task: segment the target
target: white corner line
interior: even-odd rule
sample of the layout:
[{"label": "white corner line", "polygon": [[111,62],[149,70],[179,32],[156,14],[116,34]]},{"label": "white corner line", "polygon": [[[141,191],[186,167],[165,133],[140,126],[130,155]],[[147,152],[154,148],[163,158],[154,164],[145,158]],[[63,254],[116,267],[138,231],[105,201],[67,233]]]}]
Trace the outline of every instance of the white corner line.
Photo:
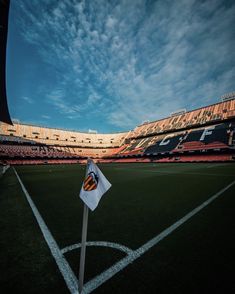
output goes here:
[{"label": "white corner line", "polygon": [[152,239],[147,242],[143,245],[115,264],[85,284],[82,293],[87,294],[93,291],[126,267],[131,263],[141,256],[151,248],[157,244],[166,237],[192,217],[199,212],[209,204],[219,197],[222,194],[232,186],[235,184],[235,180],[216,193],[207,200],[187,214],[172,225],[163,231],[158,235]]},{"label": "white corner line", "polygon": [[52,255],[53,256],[62,275],[71,294],[79,294],[78,289],[78,281],[71,268],[66,260],[63,255],[56,242],[44,221],[26,189],[21,180],[17,172],[13,166],[13,169],[19,182],[28,202],[37,221],[43,235],[47,243]]}]

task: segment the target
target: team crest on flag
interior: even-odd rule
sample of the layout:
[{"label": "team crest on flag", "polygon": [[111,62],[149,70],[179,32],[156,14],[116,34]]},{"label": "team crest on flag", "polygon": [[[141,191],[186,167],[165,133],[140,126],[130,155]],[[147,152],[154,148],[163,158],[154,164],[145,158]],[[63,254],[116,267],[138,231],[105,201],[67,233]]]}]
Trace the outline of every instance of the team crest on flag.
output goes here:
[{"label": "team crest on flag", "polygon": [[93,161],[92,159],[88,159],[87,162],[87,166],[85,179],[83,182],[82,187],[80,193],[80,197],[87,206],[93,211],[97,206],[100,200],[104,193],[108,191],[111,186],[109,182],[98,167]]},{"label": "team crest on flag", "polygon": [[97,174],[95,174],[92,170],[87,176],[85,180],[84,179],[83,188],[86,191],[91,191],[96,189],[97,188],[99,179]]}]

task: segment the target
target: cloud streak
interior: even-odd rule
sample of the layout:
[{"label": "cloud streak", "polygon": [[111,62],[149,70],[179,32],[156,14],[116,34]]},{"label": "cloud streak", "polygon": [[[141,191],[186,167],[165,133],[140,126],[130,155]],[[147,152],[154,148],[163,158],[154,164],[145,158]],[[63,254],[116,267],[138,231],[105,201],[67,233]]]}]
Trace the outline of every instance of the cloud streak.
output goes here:
[{"label": "cloud streak", "polygon": [[30,98],[26,96],[21,97],[22,99],[23,100],[30,104],[33,104],[34,103],[33,99]]}]

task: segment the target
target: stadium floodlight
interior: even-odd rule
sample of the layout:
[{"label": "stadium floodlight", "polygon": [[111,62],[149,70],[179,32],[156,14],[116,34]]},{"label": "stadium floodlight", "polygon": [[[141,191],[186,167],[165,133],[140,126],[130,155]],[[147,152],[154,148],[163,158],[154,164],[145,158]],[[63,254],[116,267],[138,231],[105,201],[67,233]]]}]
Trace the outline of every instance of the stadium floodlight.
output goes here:
[{"label": "stadium floodlight", "polygon": [[150,123],[150,121],[149,120],[145,120],[139,125],[144,125]]},{"label": "stadium floodlight", "polygon": [[222,103],[223,102],[230,100],[235,99],[235,92],[230,92],[228,93],[227,93],[221,96]]},{"label": "stadium floodlight", "polygon": [[178,116],[186,113],[186,109],[182,109],[178,110],[174,112],[173,111],[170,115],[171,117],[176,116]]},{"label": "stadium floodlight", "polygon": [[98,133],[97,130],[94,130],[90,129],[89,128],[88,133],[93,134],[97,134]]},{"label": "stadium floodlight", "polygon": [[13,118],[12,121],[14,124],[20,124],[20,120],[15,118]]}]

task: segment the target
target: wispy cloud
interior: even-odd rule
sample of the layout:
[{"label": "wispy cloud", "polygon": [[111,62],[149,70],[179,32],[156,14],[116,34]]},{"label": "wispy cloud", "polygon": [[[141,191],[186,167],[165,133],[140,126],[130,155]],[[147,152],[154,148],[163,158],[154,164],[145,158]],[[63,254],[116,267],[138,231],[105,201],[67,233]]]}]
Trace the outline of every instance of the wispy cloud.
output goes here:
[{"label": "wispy cloud", "polygon": [[80,110],[79,106],[72,104],[74,103],[67,102],[65,98],[65,94],[64,90],[60,89],[57,89],[48,94],[47,95],[47,103],[51,104],[58,110],[69,118],[79,116],[79,112]]},{"label": "wispy cloud", "polygon": [[40,116],[45,119],[51,119],[51,116],[45,115]]},{"label": "wispy cloud", "polygon": [[33,99],[26,96],[24,96],[20,98],[22,98],[22,100],[23,100],[30,104],[33,104],[34,103]]},{"label": "wispy cloud", "polygon": [[180,108],[186,108],[190,109],[215,102],[225,92],[234,90],[235,66],[235,53],[234,22],[235,7],[234,3],[220,0],[201,1],[191,0],[169,1],[149,1],[145,0],[129,1],[122,0],[115,2],[103,0],[85,1],[54,1],[35,1],[21,1],[17,7],[23,35],[28,42],[35,44],[44,61],[48,63],[54,69],[56,81],[55,88],[46,95],[46,102],[52,105],[69,119],[77,119],[81,118],[94,123],[90,128],[96,128],[97,120],[101,119],[108,127],[116,126],[125,129],[132,128],[145,120],[154,120],[162,117]]}]

